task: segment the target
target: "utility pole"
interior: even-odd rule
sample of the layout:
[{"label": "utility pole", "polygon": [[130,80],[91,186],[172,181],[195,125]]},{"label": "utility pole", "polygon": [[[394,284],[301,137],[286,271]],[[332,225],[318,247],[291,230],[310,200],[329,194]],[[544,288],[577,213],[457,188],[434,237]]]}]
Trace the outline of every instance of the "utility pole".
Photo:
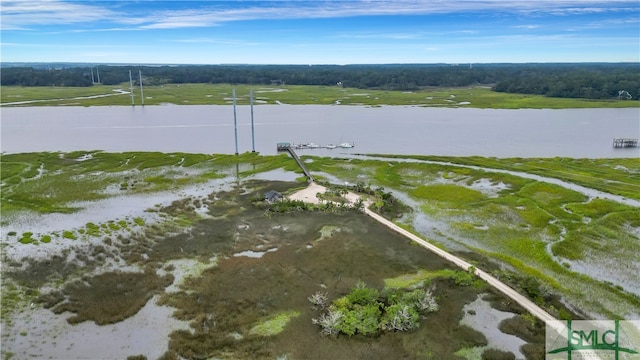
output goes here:
[{"label": "utility pole", "polygon": [[236,106],[236,94],[235,89],[234,87],[232,91],[233,97],[233,105],[234,125],[235,145],[235,155],[238,155],[238,145],[237,126]]},{"label": "utility pole", "polygon": [[251,126],[252,146],[252,152],[256,153],[255,152],[255,146],[254,127],[254,121],[253,102],[253,91],[254,90],[250,89],[250,98],[251,118]]},{"label": "utility pole", "polygon": [[139,76],[141,100],[141,105],[144,106],[144,101],[143,88],[143,84],[142,79],[141,70],[139,70]]},{"label": "utility pole", "polygon": [[131,70],[129,70],[130,86],[130,92],[131,96],[132,106],[135,106],[134,97],[133,89],[132,76]]}]

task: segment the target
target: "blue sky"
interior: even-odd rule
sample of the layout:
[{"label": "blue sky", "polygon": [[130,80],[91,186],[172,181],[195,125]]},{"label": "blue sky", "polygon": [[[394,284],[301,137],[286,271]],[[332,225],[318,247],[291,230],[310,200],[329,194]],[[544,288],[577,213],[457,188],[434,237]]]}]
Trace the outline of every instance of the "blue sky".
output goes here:
[{"label": "blue sky", "polygon": [[432,0],[284,1],[165,1],[140,0],[114,1],[0,0],[1,58],[2,62],[70,62],[148,64],[333,64],[547,62],[640,62],[640,2],[617,0],[543,0],[509,1],[501,0],[453,1]]}]

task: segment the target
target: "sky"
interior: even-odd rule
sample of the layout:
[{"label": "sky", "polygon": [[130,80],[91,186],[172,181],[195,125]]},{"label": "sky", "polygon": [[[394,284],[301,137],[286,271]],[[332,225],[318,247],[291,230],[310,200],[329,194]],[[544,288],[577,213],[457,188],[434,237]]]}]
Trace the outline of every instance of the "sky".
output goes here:
[{"label": "sky", "polygon": [[116,1],[0,0],[0,61],[5,62],[80,62],[101,64],[310,64],[467,63],[586,62],[640,62],[640,0],[537,0],[515,1],[500,0],[450,1],[435,0],[243,1],[166,1],[138,0]]}]

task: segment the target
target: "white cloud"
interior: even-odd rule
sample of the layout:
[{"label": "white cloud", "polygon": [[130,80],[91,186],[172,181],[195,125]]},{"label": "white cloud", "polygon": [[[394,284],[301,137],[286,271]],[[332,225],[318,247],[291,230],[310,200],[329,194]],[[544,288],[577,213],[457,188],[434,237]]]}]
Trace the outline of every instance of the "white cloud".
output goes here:
[{"label": "white cloud", "polygon": [[588,30],[606,28],[614,28],[619,26],[623,26],[631,24],[640,24],[640,19],[636,17],[630,18],[620,18],[603,20],[591,22],[580,26],[576,26],[565,29],[570,32],[577,31]]},{"label": "white cloud", "polygon": [[371,32],[361,33],[353,32],[348,33],[343,33],[332,37],[334,38],[345,39],[371,39],[406,40],[413,40],[423,38],[425,34],[419,33],[401,33]]},{"label": "white cloud", "polygon": [[[233,7],[229,7],[229,3],[220,3],[213,1],[192,2],[194,8],[178,10],[170,6],[182,3],[178,1],[148,1],[138,2],[110,1],[88,3],[77,1],[43,0],[36,1],[14,0],[0,0],[2,11],[2,28],[6,30],[28,29],[36,25],[57,25],[70,24],[108,22],[106,27],[115,28],[114,23],[144,29],[163,29],[216,26],[226,22],[246,20],[273,19],[335,18],[340,17],[387,15],[423,15],[428,14],[481,11],[486,12],[495,11],[513,13],[544,13],[556,15],[617,11],[638,11],[638,1],[618,0],[529,0],[525,1],[483,0],[461,0],[457,1],[443,0],[368,0],[346,1],[323,1],[319,2],[303,1],[233,2]],[[140,14],[141,5],[147,5],[148,11]]]},{"label": "white cloud", "polygon": [[258,45],[258,43],[239,40],[226,39],[208,38],[190,38],[188,39],[183,39],[171,40],[171,42],[194,44],[202,43],[207,44],[231,45],[241,45],[243,46]]},{"label": "white cloud", "polygon": [[20,0],[5,0],[0,2],[1,15],[0,15],[2,30],[24,30],[36,25],[54,25],[67,24],[88,23],[97,19],[115,19],[118,14],[104,7],[84,4],[53,0],[28,1]]},{"label": "white cloud", "polygon": [[[498,11],[510,13],[546,13],[557,15],[604,12],[637,11],[639,6],[636,1],[620,0],[557,0],[553,1],[545,0],[512,1],[496,0],[464,0],[460,1],[440,0],[358,0],[356,1],[329,1],[313,2],[309,1],[287,2],[278,1],[266,2],[261,7],[255,6],[242,7],[242,2],[235,3],[236,8],[228,9],[216,8],[215,3],[196,9],[178,11],[172,10],[159,11],[141,20],[144,28],[167,28],[212,26],[231,21],[253,20],[332,18],[363,16],[408,15],[423,15],[462,12],[481,12]],[[620,7],[615,5],[627,5],[631,7]]]}]

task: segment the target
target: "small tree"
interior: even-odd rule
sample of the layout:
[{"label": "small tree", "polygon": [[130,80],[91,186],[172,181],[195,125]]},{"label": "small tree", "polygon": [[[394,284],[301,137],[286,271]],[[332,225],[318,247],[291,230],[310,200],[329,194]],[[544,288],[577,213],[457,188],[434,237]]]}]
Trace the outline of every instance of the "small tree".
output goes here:
[{"label": "small tree", "polygon": [[312,295],[307,299],[313,304],[313,308],[322,310],[326,308],[328,304],[328,297],[327,293],[320,292],[316,292],[316,293]]},{"label": "small tree", "polygon": [[392,331],[407,331],[416,328],[419,324],[419,315],[415,308],[407,304],[399,303],[388,307],[380,325],[382,329]]},{"label": "small tree", "polygon": [[[419,326],[420,315],[438,310],[438,305],[431,290],[425,290],[421,288],[410,291],[398,289],[386,289],[381,296],[377,289],[367,287],[361,280],[356,285],[349,294],[335,300],[329,307],[329,312],[317,319],[313,319],[313,323],[321,326],[321,333],[325,335],[336,334],[341,332],[350,336],[358,333],[364,335],[376,334],[379,330],[394,331],[409,331]],[[313,304],[324,302],[323,293],[317,293],[308,298]]]},{"label": "small tree", "polygon": [[316,324],[321,326],[321,335],[337,335],[340,331],[340,326],[342,322],[343,314],[339,311],[332,310],[330,309],[327,313],[323,314],[317,319],[312,319],[312,323]]}]

